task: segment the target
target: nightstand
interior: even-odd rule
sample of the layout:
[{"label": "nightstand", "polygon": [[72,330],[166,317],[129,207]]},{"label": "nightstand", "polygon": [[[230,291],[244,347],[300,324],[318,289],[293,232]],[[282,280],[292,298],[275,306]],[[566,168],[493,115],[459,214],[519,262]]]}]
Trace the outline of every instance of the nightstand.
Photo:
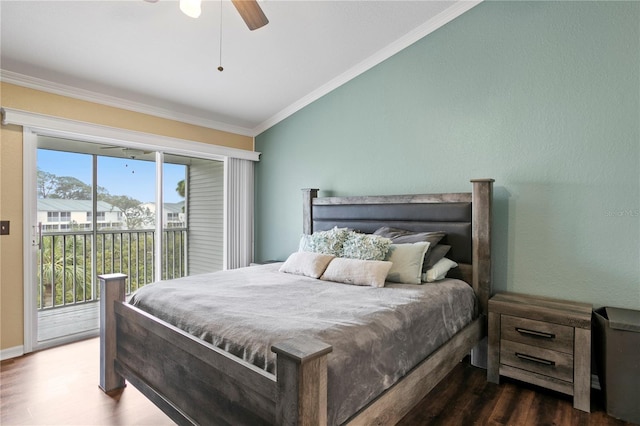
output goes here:
[{"label": "nightstand", "polygon": [[500,293],[490,298],[488,306],[488,337],[489,341],[487,375],[488,382],[499,383],[500,375],[520,380],[573,396],[573,407],[590,413],[591,359],[591,327],[592,305],[583,303],[512,293]]}]

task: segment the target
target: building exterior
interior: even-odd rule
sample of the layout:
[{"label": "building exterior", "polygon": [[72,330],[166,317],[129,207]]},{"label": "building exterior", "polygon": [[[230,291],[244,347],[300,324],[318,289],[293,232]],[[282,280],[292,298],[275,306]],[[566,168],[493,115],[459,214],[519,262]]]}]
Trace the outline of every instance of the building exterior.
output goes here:
[{"label": "building exterior", "polygon": [[[186,227],[186,216],[184,207],[185,203],[183,202],[176,203],[163,203],[163,228],[179,228]],[[147,209],[154,214],[156,210],[155,203],[150,202],[141,204],[141,208]]]},{"label": "building exterior", "polygon": [[[87,230],[91,229],[92,219],[92,200],[74,200],[45,198],[38,200],[37,222],[41,224],[44,232],[75,230]],[[122,211],[117,207],[103,201],[98,201],[97,206],[97,229],[103,229],[122,228],[124,225],[124,219]]]},{"label": "building exterior", "polygon": [[[42,232],[50,232],[76,230],[90,230],[92,222],[92,200],[76,200],[45,198],[38,200],[37,222],[42,224]],[[97,229],[101,230],[108,229],[127,229],[127,220],[121,209],[104,201],[97,201]],[[186,226],[184,207],[184,202],[177,203],[164,203],[163,228],[180,228]],[[155,214],[155,203],[144,203],[139,206],[153,214]],[[153,222],[144,226],[153,227]]]}]

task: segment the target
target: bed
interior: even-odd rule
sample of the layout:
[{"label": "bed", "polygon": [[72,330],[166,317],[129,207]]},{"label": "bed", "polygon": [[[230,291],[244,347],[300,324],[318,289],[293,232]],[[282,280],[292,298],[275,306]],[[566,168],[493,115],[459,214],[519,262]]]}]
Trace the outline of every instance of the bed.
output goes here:
[{"label": "bed", "polygon": [[[367,424],[395,424],[418,402],[463,358],[486,336],[487,303],[491,292],[491,215],[493,179],[472,180],[472,192],[458,193],[365,197],[318,197],[318,189],[303,190],[303,231],[306,235],[337,228],[349,228],[367,234],[386,226],[417,232],[445,231],[450,250],[447,256],[459,265],[448,273],[454,280],[444,280],[437,291],[462,279],[471,290],[475,306],[474,315],[452,331],[451,336],[414,360],[380,389],[352,405],[335,403],[347,399],[341,391],[347,386],[339,381],[352,366],[341,366],[347,357],[331,326],[313,333],[295,324],[272,340],[266,339],[258,354],[267,346],[271,350],[261,356],[244,356],[231,346],[212,341],[199,333],[192,334],[162,319],[164,312],[142,309],[124,301],[125,275],[119,274],[101,276],[101,358],[100,387],[106,392],[121,389],[127,381],[139,389],[178,424]],[[306,277],[307,283],[278,282],[280,264],[245,268],[216,275],[235,277],[234,289],[224,289],[216,298],[239,298],[249,287],[256,291],[269,291],[269,286],[284,287],[290,294],[299,289],[307,294],[320,287]],[[428,286],[389,285],[364,292],[354,286],[324,282],[323,291],[354,292],[398,305],[417,298]],[[213,327],[227,328],[224,318],[242,324],[230,311],[212,320]],[[255,312],[261,323],[269,323],[270,312]],[[296,303],[288,301],[277,309],[285,315]],[[179,283],[160,283],[177,292]],[[264,278],[263,286],[256,286],[256,273]],[[392,293],[400,299],[397,303],[389,298]],[[405,340],[413,338],[407,329]],[[353,321],[336,317],[345,324]],[[379,332],[381,343],[385,333]],[[380,321],[389,322],[388,315]],[[394,345],[391,335],[388,345]],[[252,328],[247,324],[240,329]]]}]

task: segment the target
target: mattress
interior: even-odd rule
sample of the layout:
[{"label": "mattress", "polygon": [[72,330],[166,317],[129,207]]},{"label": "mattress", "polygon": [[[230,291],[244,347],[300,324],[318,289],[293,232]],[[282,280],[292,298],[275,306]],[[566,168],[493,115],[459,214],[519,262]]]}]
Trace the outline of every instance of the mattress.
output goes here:
[{"label": "mattress", "polygon": [[139,289],[130,299],[131,304],[270,373],[275,373],[275,355],[270,349],[273,344],[297,336],[313,337],[333,346],[333,350],[328,356],[328,424],[341,424],[400,378],[475,318],[477,309],[475,296],[470,286],[463,281],[448,279],[429,284],[415,285],[387,284],[381,288],[356,286],[319,280],[278,271],[280,264],[276,263],[205,274],[154,283]]}]

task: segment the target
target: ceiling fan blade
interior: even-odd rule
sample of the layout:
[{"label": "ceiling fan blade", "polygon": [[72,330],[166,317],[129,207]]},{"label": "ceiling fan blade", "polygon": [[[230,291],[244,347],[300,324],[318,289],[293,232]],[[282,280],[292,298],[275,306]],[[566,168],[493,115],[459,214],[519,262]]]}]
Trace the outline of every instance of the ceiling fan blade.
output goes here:
[{"label": "ceiling fan blade", "polygon": [[232,0],[232,2],[242,18],[245,22],[251,31],[260,28],[269,22],[266,16],[258,4],[256,0]]}]

